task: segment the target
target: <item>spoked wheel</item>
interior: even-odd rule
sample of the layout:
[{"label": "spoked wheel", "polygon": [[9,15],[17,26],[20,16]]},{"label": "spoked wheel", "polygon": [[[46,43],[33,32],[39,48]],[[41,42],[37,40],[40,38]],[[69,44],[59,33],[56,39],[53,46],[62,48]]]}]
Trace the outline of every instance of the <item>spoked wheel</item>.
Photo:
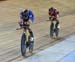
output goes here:
[{"label": "spoked wheel", "polygon": [[25,56],[26,52],[26,43],[25,45],[26,37],[26,36],[23,32],[21,40],[21,52],[22,56]]},{"label": "spoked wheel", "polygon": [[59,35],[59,30],[60,26],[58,21],[55,26],[56,28],[55,29],[55,33],[57,39]]},{"label": "spoked wheel", "polygon": [[29,37],[29,51],[32,55],[33,54],[33,50],[34,44],[34,38],[31,34]]},{"label": "spoked wheel", "polygon": [[33,43],[30,43],[29,50],[30,53],[33,54]]},{"label": "spoked wheel", "polygon": [[59,32],[59,28],[56,28],[55,31],[56,38],[58,38]]}]

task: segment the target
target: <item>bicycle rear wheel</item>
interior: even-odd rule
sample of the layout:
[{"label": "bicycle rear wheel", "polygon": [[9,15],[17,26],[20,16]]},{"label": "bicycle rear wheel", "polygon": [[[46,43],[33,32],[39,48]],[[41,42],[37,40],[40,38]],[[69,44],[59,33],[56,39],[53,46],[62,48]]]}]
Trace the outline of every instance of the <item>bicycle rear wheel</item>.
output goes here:
[{"label": "bicycle rear wheel", "polygon": [[55,33],[56,37],[58,37],[59,33],[59,28],[56,28]]},{"label": "bicycle rear wheel", "polygon": [[33,52],[34,42],[34,36],[30,34],[29,39],[29,51],[32,55]]},{"label": "bicycle rear wheel", "polygon": [[56,38],[57,36],[58,38],[60,26],[58,21],[55,26],[56,26],[55,31]]}]

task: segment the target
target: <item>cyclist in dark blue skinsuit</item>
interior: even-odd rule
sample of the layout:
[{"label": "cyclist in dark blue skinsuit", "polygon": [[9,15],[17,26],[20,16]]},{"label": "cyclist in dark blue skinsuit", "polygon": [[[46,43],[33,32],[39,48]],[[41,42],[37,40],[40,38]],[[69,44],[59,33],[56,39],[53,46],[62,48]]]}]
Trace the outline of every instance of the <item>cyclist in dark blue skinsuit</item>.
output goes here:
[{"label": "cyclist in dark blue skinsuit", "polygon": [[31,21],[33,24],[34,20],[34,15],[32,11],[27,9],[24,9],[24,10],[20,12],[20,19],[19,24],[20,28],[18,29],[24,28],[24,29],[21,39],[21,52],[23,56],[24,56],[24,55],[26,52],[26,48],[30,47],[29,48],[29,52],[32,53],[34,45],[34,36],[32,31],[29,26],[30,26]]},{"label": "cyclist in dark blue skinsuit", "polygon": [[[31,21],[33,24],[34,20],[34,15],[32,11],[27,9],[24,9],[24,10],[20,12],[20,19],[19,24],[21,29],[23,25],[24,26],[30,26]],[[33,33],[31,29],[29,28],[28,28],[30,33],[32,36],[33,38]]]}]

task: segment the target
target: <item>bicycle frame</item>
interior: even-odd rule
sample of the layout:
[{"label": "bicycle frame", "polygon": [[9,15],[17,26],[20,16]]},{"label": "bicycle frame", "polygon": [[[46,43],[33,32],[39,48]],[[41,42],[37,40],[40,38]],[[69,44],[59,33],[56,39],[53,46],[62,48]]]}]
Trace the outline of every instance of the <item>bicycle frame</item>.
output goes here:
[{"label": "bicycle frame", "polygon": [[58,37],[60,25],[59,25],[58,21],[53,20],[52,22],[51,20],[50,31],[50,37],[53,37],[55,33],[56,38],[57,37]]},{"label": "bicycle frame", "polygon": [[26,29],[24,29],[24,33],[26,36],[26,42],[28,42],[28,38],[30,35],[29,31],[26,27]]}]

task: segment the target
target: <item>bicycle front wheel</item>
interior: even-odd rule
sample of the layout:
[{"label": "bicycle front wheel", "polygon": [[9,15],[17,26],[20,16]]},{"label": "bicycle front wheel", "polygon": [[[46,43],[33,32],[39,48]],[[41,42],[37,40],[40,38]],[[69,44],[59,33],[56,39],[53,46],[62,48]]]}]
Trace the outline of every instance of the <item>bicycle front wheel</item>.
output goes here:
[{"label": "bicycle front wheel", "polygon": [[23,32],[21,39],[21,52],[22,56],[25,56],[26,52],[26,42],[25,44],[26,38],[26,36]]}]

